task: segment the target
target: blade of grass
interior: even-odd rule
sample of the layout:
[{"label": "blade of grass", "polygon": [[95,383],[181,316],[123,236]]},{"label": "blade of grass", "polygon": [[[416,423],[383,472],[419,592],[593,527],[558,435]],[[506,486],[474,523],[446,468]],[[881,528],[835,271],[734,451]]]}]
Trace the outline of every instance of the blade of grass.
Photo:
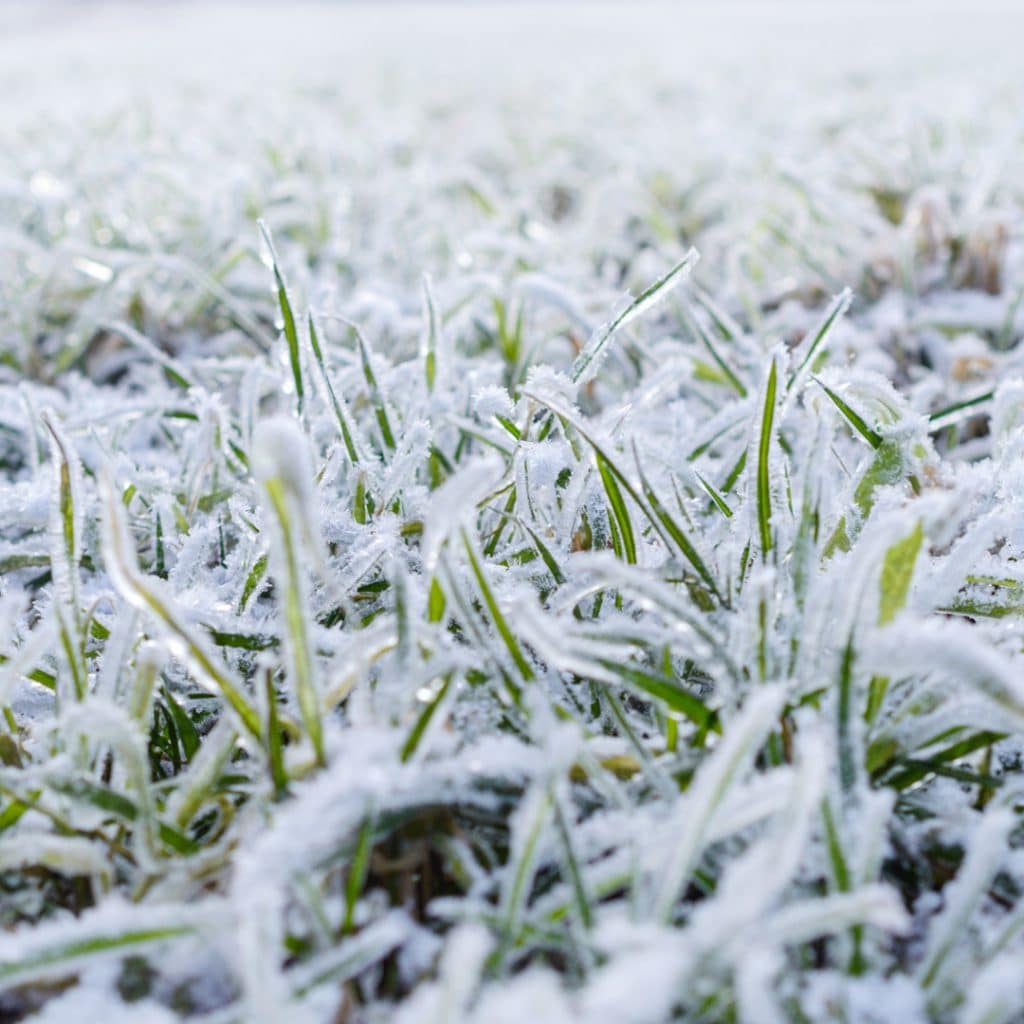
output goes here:
[{"label": "blade of grass", "polygon": [[170,600],[164,596],[156,585],[163,581],[145,579],[139,571],[129,540],[119,501],[108,477],[105,473],[101,477],[101,491],[105,512],[103,549],[105,562],[115,587],[128,603],[149,615],[158,622],[170,641],[176,653],[188,666],[200,681],[222,695],[249,733],[258,740],[262,740],[260,719],[257,710],[224,669],[219,665],[194,633],[184,622]]},{"label": "blade of grass", "polygon": [[861,436],[872,448],[877,450],[883,443],[883,437],[868,426],[864,419],[830,388],[818,379],[814,378],[857,434]]},{"label": "blade of grass", "polygon": [[424,372],[428,393],[433,393],[437,372],[437,365],[440,337],[442,328],[432,293],[429,275],[424,275],[422,284],[424,308],[427,329],[425,333],[423,350]]},{"label": "blade of grass", "polygon": [[290,663],[289,668],[302,718],[318,764],[326,763],[320,707],[320,698],[314,678],[314,664],[309,642],[305,601],[303,593],[303,579],[297,540],[292,527],[292,514],[284,483],[280,476],[263,480],[264,491],[275,516],[280,540],[280,569],[283,576],[285,628],[283,638]]},{"label": "blade of grass", "polygon": [[480,558],[467,530],[463,526],[460,533],[467,559],[491,620],[508,651],[523,680],[529,683],[534,677],[534,671],[525,657],[517,640],[508,625],[502,613],[481,565]]},{"label": "blade of grass", "polygon": [[801,380],[807,367],[813,369],[812,363],[818,352],[827,340],[835,326],[848,310],[852,300],[852,291],[848,288],[844,288],[842,292],[832,301],[821,322],[813,334],[812,339],[805,352],[796,370],[791,373],[786,388],[788,392]]},{"label": "blade of grass", "polygon": [[762,554],[762,558],[766,559],[772,545],[771,521],[770,454],[775,408],[777,380],[777,362],[773,356],[766,385],[759,440],[757,472],[757,514]]},{"label": "blade of grass", "polygon": [[313,315],[311,311],[308,316],[308,329],[310,346],[339,428],[345,448],[351,463],[355,466],[360,461],[355,442],[357,431],[345,404],[337,395],[326,366]]},{"label": "blade of grass", "polygon": [[256,223],[269,252],[277,290],[277,295],[283,323],[283,331],[288,348],[289,360],[292,372],[296,395],[297,413],[301,418],[304,404],[304,387],[301,363],[301,352],[295,318],[270,231],[262,219]]},{"label": "blade of grass", "polygon": [[748,391],[735,372],[718,351],[716,346],[704,326],[687,306],[683,306],[682,311],[685,322],[691,334],[703,344],[726,380],[741,398],[746,397]]},{"label": "blade of grass", "polygon": [[596,332],[576,358],[571,373],[573,383],[584,384],[593,376],[602,355],[615,333],[642,315],[663,298],[690,273],[698,258],[696,250],[691,248],[685,256],[664,275],[649,286],[609,323]]},{"label": "blade of grass", "polygon": [[595,452],[598,469],[615,523],[617,527],[625,560],[630,564],[636,564],[637,557],[634,533],[628,510],[611,467],[599,452]]}]

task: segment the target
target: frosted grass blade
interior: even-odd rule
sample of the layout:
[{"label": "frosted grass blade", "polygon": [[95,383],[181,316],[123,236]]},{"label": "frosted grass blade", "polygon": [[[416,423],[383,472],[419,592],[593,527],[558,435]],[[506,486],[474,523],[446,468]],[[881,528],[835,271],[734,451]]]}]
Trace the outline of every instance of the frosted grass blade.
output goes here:
[{"label": "frosted grass blade", "polygon": [[279,259],[269,230],[264,221],[260,220],[258,226],[270,257],[277,290],[277,296],[283,323],[283,331],[288,348],[289,360],[292,372],[296,398],[297,412],[301,416],[303,412],[305,394],[301,361],[301,353],[296,322],[288,292],[280,267]]},{"label": "frosted grass blade", "polygon": [[574,362],[571,374],[573,381],[578,384],[584,384],[593,377],[609,343],[617,332],[644,314],[669,294],[671,290],[686,278],[699,258],[696,250],[690,249],[685,256],[664,275],[649,286],[610,322],[598,330],[587,343]]}]

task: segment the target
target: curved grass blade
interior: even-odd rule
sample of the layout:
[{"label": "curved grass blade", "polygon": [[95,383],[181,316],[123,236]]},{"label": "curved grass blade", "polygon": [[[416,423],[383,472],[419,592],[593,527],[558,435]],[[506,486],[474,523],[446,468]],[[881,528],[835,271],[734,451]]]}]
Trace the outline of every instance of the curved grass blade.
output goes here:
[{"label": "curved grass blade", "polygon": [[115,587],[129,604],[147,613],[158,622],[173,646],[174,650],[201,682],[222,695],[249,733],[258,740],[263,741],[259,712],[183,620],[171,602],[156,585],[163,581],[146,579],[139,570],[129,540],[120,503],[107,476],[103,474],[101,478],[101,491],[105,510],[103,551],[107,568]]},{"label": "curved grass blade", "polygon": [[642,315],[669,294],[671,290],[686,278],[699,258],[696,250],[691,248],[682,259],[663,276],[649,286],[614,319],[596,332],[576,358],[571,373],[572,380],[578,384],[586,383],[594,374],[601,357],[615,333]]}]

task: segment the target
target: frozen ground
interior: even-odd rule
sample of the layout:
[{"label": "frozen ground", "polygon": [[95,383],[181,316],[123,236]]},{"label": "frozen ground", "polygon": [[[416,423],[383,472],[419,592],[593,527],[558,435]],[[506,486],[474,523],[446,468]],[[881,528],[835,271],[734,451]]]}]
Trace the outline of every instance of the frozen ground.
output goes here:
[{"label": "frozen ground", "polygon": [[1016,1021],[1024,1014],[1023,744],[1024,296],[1021,13],[996,4],[465,4],[10,4],[0,7],[0,1021],[332,1022]]}]

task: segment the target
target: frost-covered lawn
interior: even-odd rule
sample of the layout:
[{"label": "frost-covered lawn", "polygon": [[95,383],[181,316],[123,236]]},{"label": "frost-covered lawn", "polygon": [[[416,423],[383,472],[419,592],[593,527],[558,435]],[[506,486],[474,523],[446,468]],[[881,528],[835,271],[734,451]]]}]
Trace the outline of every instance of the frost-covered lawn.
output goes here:
[{"label": "frost-covered lawn", "polygon": [[1024,354],[1024,86],[1013,50],[1024,20],[1010,8],[897,5],[473,5],[6,6],[0,16],[0,1021],[246,1024],[748,1021],[1016,1021],[1024,1011]]}]

